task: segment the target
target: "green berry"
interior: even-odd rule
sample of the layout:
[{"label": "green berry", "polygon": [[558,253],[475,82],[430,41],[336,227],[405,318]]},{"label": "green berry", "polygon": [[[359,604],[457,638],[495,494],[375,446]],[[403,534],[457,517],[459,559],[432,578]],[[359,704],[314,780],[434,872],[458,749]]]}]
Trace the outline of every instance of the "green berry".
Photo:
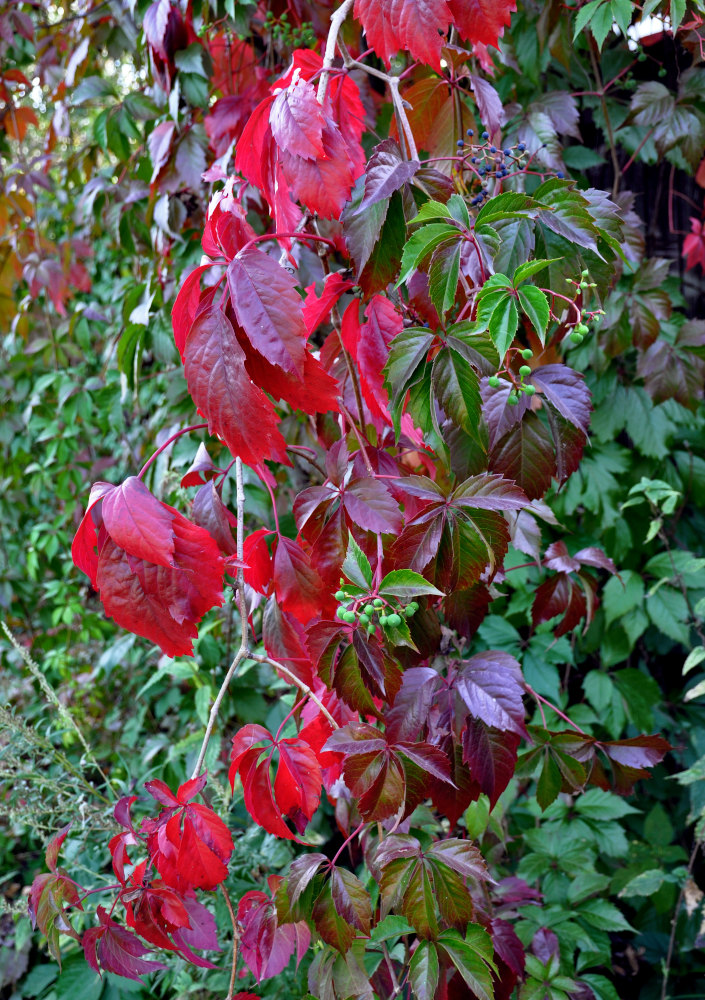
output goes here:
[{"label": "green berry", "polygon": [[387,625],[389,620],[387,616],[385,615],[380,615],[379,618],[379,622],[381,626],[385,626]]},{"label": "green berry", "polygon": [[347,613],[345,608],[341,607],[339,607],[336,612],[336,615],[338,619],[342,620],[346,620],[345,616]]},{"label": "green berry", "polygon": [[376,630],[376,628],[374,624],[369,624],[367,627],[367,631],[369,635],[374,635]]},{"label": "green berry", "polygon": [[365,605],[364,610],[364,614],[368,616],[372,615],[373,614],[375,609],[373,605],[369,603]]},{"label": "green berry", "polygon": [[346,611],[343,616],[343,620],[351,624],[356,621],[356,616],[354,612],[350,611]]},{"label": "green berry", "polygon": [[585,289],[589,287],[589,285],[587,281],[583,280],[578,284],[581,289]]},{"label": "green berry", "polygon": [[510,393],[507,401],[509,405],[513,406],[517,405],[519,401],[518,396],[514,393]]},{"label": "green berry", "polygon": [[488,382],[491,387],[496,388],[500,386],[500,380],[498,376],[494,375],[489,377]]},{"label": "green berry", "polygon": [[528,348],[521,351],[521,355],[523,359],[528,360],[532,358],[533,356],[533,351]]},{"label": "green berry", "polygon": [[585,268],[581,271],[581,278],[585,278],[589,276],[589,269]]},{"label": "green berry", "polygon": [[576,330],[573,330],[569,336],[571,341],[575,344],[579,344],[583,342],[583,335]]},{"label": "green berry", "polygon": [[413,608],[413,612],[415,613],[419,610],[419,606],[418,602],[414,601],[412,601],[408,606],[408,607]]},{"label": "green berry", "polygon": [[368,615],[362,612],[359,616],[359,620],[360,624],[366,626],[370,623],[370,619]]},{"label": "green berry", "polygon": [[408,618],[412,617],[415,612],[415,610],[412,604],[408,604],[404,609],[404,615]]},{"label": "green berry", "polygon": [[519,374],[523,377],[525,377],[531,374],[531,370],[530,366],[526,365],[522,365],[519,370]]},{"label": "green berry", "polygon": [[373,602],[375,608],[381,608],[385,605],[383,600],[379,598],[375,598]]},{"label": "green berry", "polygon": [[589,333],[589,327],[583,323],[579,323],[575,328],[577,332],[584,336]]},{"label": "green berry", "polygon": [[535,386],[531,384],[529,384],[524,387],[524,391],[525,391],[527,395],[532,396],[535,394],[536,390]]},{"label": "green berry", "polygon": [[387,617],[387,622],[389,626],[395,627],[400,626],[402,619],[398,614],[394,613]]},{"label": "green berry", "polygon": [[342,590],[338,590],[335,594],[334,596],[337,601],[343,601],[347,598],[347,594],[343,591]]}]

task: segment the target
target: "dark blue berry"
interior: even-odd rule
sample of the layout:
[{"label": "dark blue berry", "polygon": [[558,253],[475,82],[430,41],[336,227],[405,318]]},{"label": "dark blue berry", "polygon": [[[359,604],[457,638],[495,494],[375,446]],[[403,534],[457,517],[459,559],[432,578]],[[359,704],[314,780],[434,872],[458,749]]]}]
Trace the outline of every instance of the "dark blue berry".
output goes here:
[{"label": "dark blue berry", "polygon": [[475,163],[479,162],[477,161],[477,157],[473,156],[472,158],[471,156],[471,163],[475,164]]},{"label": "dark blue berry", "polygon": [[482,139],[487,139],[489,138],[489,134],[487,131],[483,131],[482,134]]},{"label": "dark blue berry", "polygon": [[456,145],[460,148],[462,148],[464,145],[464,140],[462,139],[458,139]]},{"label": "dark blue berry", "polygon": [[561,171],[559,171],[556,173],[556,177],[559,179],[564,179],[565,174]]},{"label": "dark blue berry", "polygon": [[474,134],[474,133],[473,129],[467,129],[467,133],[466,133],[468,137],[472,137]]},{"label": "dark blue berry", "polygon": [[509,149],[505,149],[504,148],[503,153],[506,156],[510,156],[511,154],[511,150]]},{"label": "dark blue berry", "polygon": [[517,147],[518,151],[523,152],[525,151],[526,147],[524,143],[519,143]]},{"label": "dark blue berry", "polygon": [[490,153],[494,154],[498,151],[497,150],[495,146],[491,146],[490,149]]}]

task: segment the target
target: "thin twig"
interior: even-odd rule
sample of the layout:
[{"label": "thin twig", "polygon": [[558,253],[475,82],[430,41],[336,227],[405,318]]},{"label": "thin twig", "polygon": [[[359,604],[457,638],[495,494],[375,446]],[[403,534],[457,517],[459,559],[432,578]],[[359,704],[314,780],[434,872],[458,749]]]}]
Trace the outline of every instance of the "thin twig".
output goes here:
[{"label": "thin twig", "polygon": [[250,653],[248,657],[259,663],[268,663],[277,670],[282,673],[294,684],[307,695],[318,707],[321,712],[329,722],[334,729],[340,728],[338,724],[329,711],[310,687],[287,667],[281,663],[264,654],[260,654]]},{"label": "thin twig", "polygon": [[660,1000],[667,1000],[668,992],[668,982],[675,944],[678,917],[685,895],[687,886],[694,866],[698,851],[701,845],[700,841],[696,839],[695,843],[690,856],[687,868],[687,873],[676,904],[672,920],[668,948],[664,968]]},{"label": "thin twig", "polygon": [[[244,572],[242,566],[237,569],[236,590],[241,629],[241,642],[240,647],[230,666],[212,705],[198,758],[191,777],[195,778],[200,774],[210,740],[218,715],[221,704],[231,681],[241,664],[249,655],[249,642],[248,619],[245,593]],[[244,560],[244,504],[245,500],[243,480],[242,463],[238,457],[236,464],[237,519],[236,556],[241,564]]]},{"label": "thin twig", "polygon": [[221,883],[220,887],[228,909],[233,929],[233,953],[229,986],[226,1000],[231,1000],[234,994],[237,962],[238,958],[238,948],[239,934],[235,915],[229,895],[225,886]]}]

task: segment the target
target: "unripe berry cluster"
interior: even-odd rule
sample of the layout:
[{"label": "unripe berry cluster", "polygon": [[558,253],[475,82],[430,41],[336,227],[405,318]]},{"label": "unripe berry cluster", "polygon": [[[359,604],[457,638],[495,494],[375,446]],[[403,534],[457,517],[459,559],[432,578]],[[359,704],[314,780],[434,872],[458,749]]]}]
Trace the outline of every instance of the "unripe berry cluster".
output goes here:
[{"label": "unripe berry cluster", "polygon": [[411,618],[419,609],[419,605],[415,600],[405,605],[376,596],[353,597],[343,589],[339,589],[333,597],[341,604],[336,613],[340,620],[352,625],[365,627],[370,635],[375,633],[377,622],[380,626],[393,628],[401,625],[403,619]]},{"label": "unripe berry cluster", "polygon": [[[533,384],[525,382],[526,377],[530,376],[532,370],[529,365],[525,364],[520,366],[519,371],[520,378],[518,384],[510,372],[507,372],[516,386],[510,392],[507,401],[508,404],[514,406],[518,404],[520,395],[534,396],[536,389]],[[533,352],[529,347],[518,351],[519,354],[524,361],[529,361],[533,356]],[[491,387],[498,388],[501,384],[501,380],[498,374],[489,377],[488,382]]]}]

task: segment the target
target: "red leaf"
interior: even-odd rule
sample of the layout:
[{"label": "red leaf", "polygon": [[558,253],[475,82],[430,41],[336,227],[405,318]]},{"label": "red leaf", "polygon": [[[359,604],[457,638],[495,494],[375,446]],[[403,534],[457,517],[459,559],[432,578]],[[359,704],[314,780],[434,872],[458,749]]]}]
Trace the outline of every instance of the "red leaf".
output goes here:
[{"label": "red leaf", "polygon": [[214,540],[207,532],[152,496],[139,479],[131,477],[118,487],[97,483],[92,490],[88,508],[73,543],[72,554],[76,565],[90,576],[93,586],[100,591],[105,610],[120,625],[155,642],[169,656],[186,655],[192,652],[191,640],[198,635],[196,624],[211,607],[222,604],[223,559]]},{"label": "red leaf", "polygon": [[686,236],[683,245],[682,255],[686,258],[685,264],[686,270],[692,269],[699,264],[705,273],[705,221],[701,222],[697,219],[691,216],[690,220],[691,228],[691,233]]},{"label": "red leaf", "polygon": [[318,807],[321,793],[321,775],[320,766],[311,747],[298,738],[282,739],[278,745],[280,757],[274,788],[277,805],[295,824],[300,834],[304,832],[309,821]]},{"label": "red leaf", "polygon": [[274,558],[273,573],[274,586],[277,599],[282,609],[289,612],[305,624],[319,613],[322,600],[323,584],[315,570],[311,566],[309,558],[303,550],[295,541],[280,535],[278,539]]},{"label": "red leaf", "polygon": [[428,63],[441,72],[440,55],[444,36],[451,25],[452,13],[446,0],[355,0],[354,15],[363,25],[369,46],[389,65],[391,60],[399,50],[408,50],[413,59]]},{"label": "red leaf", "polygon": [[216,471],[212,461],[204,444],[200,442],[193,462],[181,480],[181,487],[186,488],[197,485],[204,485],[208,480],[208,474],[215,475]]},{"label": "red leaf", "polygon": [[505,27],[509,26],[511,13],[517,9],[516,0],[448,0],[454,23],[461,37],[471,43],[496,47],[499,39],[503,34]]},{"label": "red leaf", "polygon": [[191,507],[194,522],[206,530],[215,541],[222,553],[229,555],[235,555],[237,547],[231,528],[233,516],[223,503],[216,484],[212,479],[198,490],[192,502]]},{"label": "red leaf", "polygon": [[248,373],[255,384],[278,400],[282,399],[294,409],[299,409],[308,414],[335,412],[339,410],[338,398],[340,391],[340,387],[336,379],[329,374],[307,346],[304,356],[303,378],[286,372],[277,366],[271,365],[247,344],[243,345],[247,355],[245,365]]},{"label": "red leaf", "polygon": [[72,823],[69,823],[60,830],[50,841],[47,846],[45,853],[45,863],[51,872],[55,873],[57,869],[57,863],[60,850]]},{"label": "red leaf", "polygon": [[315,331],[321,323],[329,317],[332,308],[338,301],[343,294],[354,286],[354,282],[344,279],[339,271],[326,276],[320,297],[316,296],[314,283],[306,287],[307,295],[303,306],[302,315],[309,335]]},{"label": "red leaf", "polygon": [[227,274],[232,303],[238,322],[252,345],[266,360],[287,372],[303,378],[307,332],[302,313],[302,301],[296,290],[294,279],[273,258],[253,246],[241,251],[230,263]]},{"label": "red leaf", "polygon": [[361,390],[372,415],[381,418],[391,426],[391,418],[388,411],[389,400],[385,386],[383,369],[388,360],[391,340],[401,332],[403,327],[402,318],[390,300],[380,295],[375,295],[365,309],[366,322],[361,324],[359,320],[359,304],[356,299],[346,308],[342,324],[342,335],[345,346],[356,362],[359,370]]},{"label": "red leaf", "polygon": [[184,368],[189,391],[198,409],[207,418],[210,432],[220,436],[234,456],[241,458],[243,462],[256,468],[266,459],[290,464],[286,452],[286,443],[279,430],[276,412],[267,397],[249,378],[244,365],[245,355],[238,342],[232,323],[219,308],[212,306],[197,316],[186,342]]},{"label": "red leaf", "polygon": [[[280,608],[276,598],[272,595],[265,606],[262,624],[262,640],[268,655],[288,668],[301,680],[310,685],[313,681],[312,665],[306,646],[305,635],[302,624],[292,615]],[[291,678],[285,678],[288,682]]]},{"label": "red leaf", "polygon": [[333,120],[326,116],[322,137],[324,155],[314,160],[304,159],[291,153],[285,148],[279,147],[279,158],[284,176],[296,198],[310,210],[323,218],[338,219],[351,194],[352,189],[359,170],[350,156],[349,150],[340,130]]},{"label": "red leaf", "polygon": [[201,275],[213,265],[209,263],[195,268],[188,276],[181,287],[175,301],[172,311],[172,322],[175,344],[183,362],[186,341],[197,311],[201,295],[200,282]]},{"label": "red leaf", "polygon": [[[269,733],[260,726],[248,725],[238,732],[233,739],[229,777],[232,788],[239,772],[243,787],[245,806],[255,822],[274,835],[288,839],[296,839],[283,821],[284,813],[296,824],[298,831],[303,832],[318,806],[322,779],[320,766],[311,747],[298,737],[288,738],[275,742]],[[273,792],[269,769],[276,749],[279,754],[279,763]],[[263,742],[269,745],[257,748],[255,744]]]},{"label": "red leaf", "polygon": [[244,539],[243,550],[243,555],[246,566],[244,570],[244,578],[246,583],[259,593],[267,595],[273,576],[273,569],[271,557],[266,542],[266,537],[272,533],[265,527],[252,533]]}]

